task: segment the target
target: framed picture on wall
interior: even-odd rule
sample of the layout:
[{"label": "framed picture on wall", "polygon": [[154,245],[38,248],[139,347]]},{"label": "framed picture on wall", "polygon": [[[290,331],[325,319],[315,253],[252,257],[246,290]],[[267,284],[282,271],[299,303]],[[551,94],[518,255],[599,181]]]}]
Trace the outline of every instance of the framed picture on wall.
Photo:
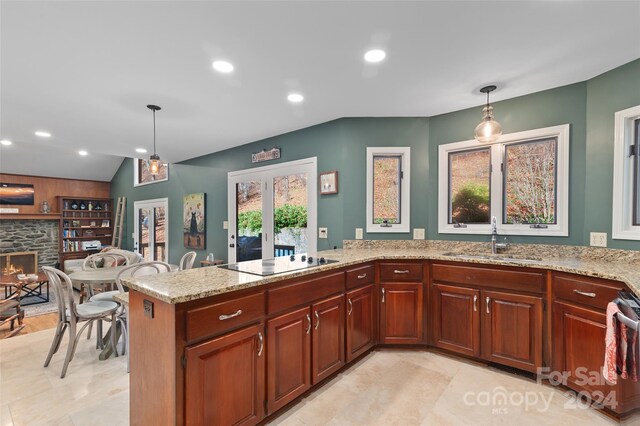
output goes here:
[{"label": "framed picture on wall", "polygon": [[206,249],[206,222],[205,193],[188,194],[183,197],[183,231],[184,247],[193,249],[202,250]]},{"label": "framed picture on wall", "polygon": [[338,171],[331,171],[329,172],[320,173],[320,195],[334,194],[338,193]]}]

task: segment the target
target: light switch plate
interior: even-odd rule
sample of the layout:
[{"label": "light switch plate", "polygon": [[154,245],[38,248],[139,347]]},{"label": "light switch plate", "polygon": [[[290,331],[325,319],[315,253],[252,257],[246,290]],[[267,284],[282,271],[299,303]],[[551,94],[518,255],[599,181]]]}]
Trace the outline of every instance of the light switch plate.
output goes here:
[{"label": "light switch plate", "polygon": [[591,232],[590,235],[590,246],[601,247],[607,247],[607,233]]},{"label": "light switch plate", "polygon": [[413,233],[413,239],[416,240],[424,240],[425,238],[425,229],[423,228],[414,228]]},{"label": "light switch plate", "polygon": [[328,237],[328,229],[325,227],[320,227],[318,233],[318,238],[325,239],[329,238]]},{"label": "light switch plate", "polygon": [[363,238],[363,228],[356,228],[355,231],[355,239],[358,240],[362,240]]},{"label": "light switch plate", "polygon": [[228,229],[228,221],[224,220],[226,221],[223,221],[223,229],[226,230]]}]

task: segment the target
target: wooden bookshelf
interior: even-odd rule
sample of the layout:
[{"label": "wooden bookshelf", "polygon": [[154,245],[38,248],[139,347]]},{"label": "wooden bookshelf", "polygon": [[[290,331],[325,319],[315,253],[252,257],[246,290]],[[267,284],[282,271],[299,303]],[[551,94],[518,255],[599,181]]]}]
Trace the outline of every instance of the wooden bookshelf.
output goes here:
[{"label": "wooden bookshelf", "polygon": [[[102,248],[111,244],[113,233],[113,200],[109,198],[58,196],[58,209],[60,213],[59,240],[59,257],[62,268],[65,260],[83,258],[98,251]],[[82,243],[95,240],[100,242],[101,247],[94,249],[86,249]]]}]

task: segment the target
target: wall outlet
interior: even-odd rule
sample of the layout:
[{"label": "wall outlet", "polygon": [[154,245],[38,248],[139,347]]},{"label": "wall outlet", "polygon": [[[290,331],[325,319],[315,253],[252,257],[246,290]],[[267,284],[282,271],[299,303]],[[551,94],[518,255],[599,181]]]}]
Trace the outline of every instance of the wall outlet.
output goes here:
[{"label": "wall outlet", "polygon": [[414,228],[413,233],[413,239],[416,240],[424,240],[425,238],[425,229],[423,228]]},{"label": "wall outlet", "polygon": [[600,247],[607,247],[607,233],[590,232],[590,244],[591,246]]},{"label": "wall outlet", "polygon": [[363,238],[363,228],[356,228],[355,231],[355,239],[358,240],[362,240]]},{"label": "wall outlet", "polygon": [[318,231],[318,238],[325,239],[329,238],[328,237],[328,229],[325,227],[320,227]]},{"label": "wall outlet", "polygon": [[227,230],[229,225],[228,226],[228,221],[224,220],[226,221],[223,221],[223,229],[226,230]]}]

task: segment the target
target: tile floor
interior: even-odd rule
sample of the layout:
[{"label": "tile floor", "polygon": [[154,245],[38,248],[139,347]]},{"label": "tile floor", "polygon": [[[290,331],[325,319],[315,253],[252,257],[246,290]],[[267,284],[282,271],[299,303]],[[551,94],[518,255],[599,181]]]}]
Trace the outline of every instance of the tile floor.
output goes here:
[{"label": "tile floor", "polygon": [[[536,425],[563,425],[570,424],[593,425],[613,425],[618,423],[592,409],[577,408],[562,390],[537,384],[531,380],[477,364],[429,352],[400,350],[385,350],[372,353],[272,421],[273,425]],[[128,425],[129,389],[125,357],[98,362],[94,341],[82,339],[65,379],[59,379],[64,353],[60,349],[47,369],[42,366],[53,335],[52,329],[0,341],[0,426],[21,425]],[[507,395],[508,404],[488,404],[493,397],[498,403],[501,395]],[[640,424],[640,416],[622,422],[626,425]]]}]

